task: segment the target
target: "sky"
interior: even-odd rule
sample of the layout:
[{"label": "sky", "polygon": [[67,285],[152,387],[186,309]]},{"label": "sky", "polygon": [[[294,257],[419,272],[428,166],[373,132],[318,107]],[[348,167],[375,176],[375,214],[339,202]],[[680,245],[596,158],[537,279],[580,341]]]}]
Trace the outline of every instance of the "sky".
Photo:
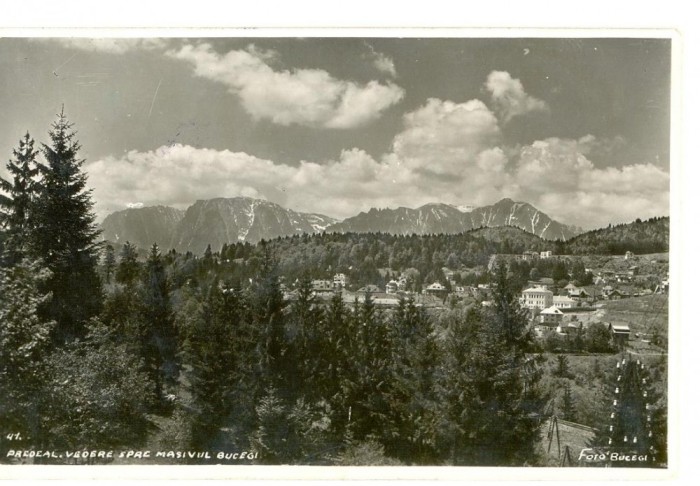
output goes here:
[{"label": "sky", "polygon": [[76,130],[99,221],[111,212],[135,206],[168,205],[184,209],[199,199],[242,196],[264,198],[292,209],[344,218],[372,208],[417,207],[430,202],[481,206],[506,198],[528,202],[560,222],[588,229],[669,214],[671,41],[666,39],[428,38],[63,38],[0,38],[0,154],[8,160],[22,135],[28,131],[39,142],[47,142],[47,130],[62,106]]}]

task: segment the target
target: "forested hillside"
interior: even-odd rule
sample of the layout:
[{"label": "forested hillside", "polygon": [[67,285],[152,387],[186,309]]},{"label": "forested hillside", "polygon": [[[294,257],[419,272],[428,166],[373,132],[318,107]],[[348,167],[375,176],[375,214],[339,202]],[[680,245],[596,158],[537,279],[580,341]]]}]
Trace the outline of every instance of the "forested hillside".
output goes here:
[{"label": "forested hillside", "polygon": [[592,255],[596,254],[603,255],[623,255],[627,251],[639,254],[668,252],[669,248],[670,222],[670,217],[658,217],[643,221],[639,220],[626,224],[621,224],[587,232],[579,235],[563,243],[558,241],[557,248],[557,254]]},{"label": "forested hillside", "polygon": [[[514,227],[480,229],[459,235],[399,236],[381,233],[367,234],[321,234],[279,238],[254,245],[243,243],[224,245],[220,253],[220,262],[225,263],[234,261],[255,268],[265,247],[279,260],[281,274],[293,281],[304,273],[308,273],[312,278],[327,278],[329,272],[344,271],[355,282],[373,283],[379,279],[378,269],[386,268],[397,272],[409,268],[416,268],[427,282],[442,279],[442,267],[452,268],[485,266],[493,253],[520,253],[531,249],[538,250],[548,248],[547,243],[533,235]],[[250,273],[241,268],[241,277],[247,278]]]}]

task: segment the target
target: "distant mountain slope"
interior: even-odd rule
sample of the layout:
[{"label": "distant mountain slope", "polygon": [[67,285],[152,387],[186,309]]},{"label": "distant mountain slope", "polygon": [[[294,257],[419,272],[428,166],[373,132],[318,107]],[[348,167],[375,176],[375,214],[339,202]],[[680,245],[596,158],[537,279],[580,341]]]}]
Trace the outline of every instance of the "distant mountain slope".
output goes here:
[{"label": "distant mountain slope", "polygon": [[464,216],[470,221],[473,228],[484,226],[490,227],[499,226],[514,226],[547,240],[567,240],[582,232],[579,228],[565,225],[554,220],[528,203],[511,201],[513,200],[506,198],[493,205],[476,208]]},{"label": "distant mountain slope", "polygon": [[176,227],[185,215],[185,211],[165,206],[155,206],[140,208],[131,208],[113,213],[106,217],[101,226],[103,231],[102,238],[122,244],[128,241],[140,248],[148,248],[154,243],[164,246],[169,245]]},{"label": "distant mountain slope", "polygon": [[665,252],[669,251],[670,217],[659,217],[643,221],[638,219],[634,222],[586,232],[566,242],[558,249],[558,253],[562,254],[589,255],[593,254],[604,255],[621,255],[628,251],[639,254]]},{"label": "distant mountain slope", "polygon": [[129,241],[139,247],[147,248],[155,242],[164,248],[174,248],[179,251],[190,251],[201,254],[209,244],[217,251],[223,244],[240,241],[255,243],[262,239],[268,239],[296,234],[320,232],[338,220],[319,214],[299,213],[260,199],[239,197],[237,198],[220,198],[198,201],[185,211],[163,206],[127,209],[110,215],[102,222],[103,239],[121,243]]},{"label": "distant mountain slope", "polygon": [[163,206],[129,209],[109,215],[102,224],[104,239],[119,242],[130,241],[140,247],[146,248],[156,241],[163,248],[174,248],[179,251],[203,252],[209,244],[217,251],[224,243],[242,241],[256,243],[261,240],[306,233],[311,234],[325,231],[339,233],[371,233],[380,232],[401,235],[457,234],[483,227],[514,227],[546,240],[568,240],[580,230],[559,223],[527,203],[504,199],[493,205],[475,208],[433,203],[414,209],[403,207],[395,209],[371,209],[340,222],[322,214],[300,213],[264,200],[242,197],[199,200],[185,211]]},{"label": "distant mountain slope", "polygon": [[429,204],[416,209],[401,207],[394,209],[379,209],[373,208],[366,212],[362,212],[356,216],[348,218],[327,228],[327,232],[338,232],[342,233],[349,232],[363,233],[370,232],[382,232],[405,235],[410,234],[453,234],[465,231],[463,221],[464,213],[455,207],[444,204]]},{"label": "distant mountain slope", "polygon": [[320,232],[335,220],[324,215],[299,213],[264,200],[241,197],[235,198],[220,198],[198,201],[187,209],[186,213],[175,229],[169,246],[181,251],[203,252],[209,244],[217,251],[224,243],[243,241],[255,243],[261,240],[297,234]]},{"label": "distant mountain slope", "polygon": [[385,232],[393,234],[455,234],[481,227],[514,226],[545,239],[552,240],[561,239],[566,240],[579,233],[579,229],[561,224],[527,203],[513,201],[509,199],[504,199],[493,205],[475,208],[467,212],[454,206],[443,204],[429,204],[416,209],[402,207],[395,209],[372,209],[328,227],[325,231],[332,232]]}]

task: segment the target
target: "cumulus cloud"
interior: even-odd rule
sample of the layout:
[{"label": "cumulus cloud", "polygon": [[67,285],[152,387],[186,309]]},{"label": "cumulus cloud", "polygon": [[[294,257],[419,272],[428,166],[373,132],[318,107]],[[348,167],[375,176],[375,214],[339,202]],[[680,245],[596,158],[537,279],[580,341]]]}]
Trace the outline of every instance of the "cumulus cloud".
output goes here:
[{"label": "cumulus cloud", "polygon": [[463,103],[457,103],[430,98],[425,105],[404,116],[404,130],[395,137],[393,144],[394,153],[411,168],[425,170],[441,175],[458,176],[473,168],[478,154],[484,150],[494,147],[500,141],[501,133],[496,116],[480,100],[473,100]]},{"label": "cumulus cloud", "polygon": [[506,122],[510,121],[513,117],[524,115],[532,112],[547,111],[548,107],[547,103],[527,94],[520,80],[512,78],[508,72],[502,71],[492,71],[489,75],[485,84],[486,89],[491,93],[491,98],[497,112],[502,119]]},{"label": "cumulus cloud", "polygon": [[187,44],[177,51],[169,51],[168,56],[191,63],[196,75],[226,85],[229,91],[239,97],[245,110],[256,119],[265,119],[284,126],[296,124],[312,127],[344,129],[358,127],[378,118],[384,110],[401,101],[405,91],[394,83],[383,84],[373,80],[363,85],[354,82],[336,79],[324,70],[312,69],[274,70],[269,63],[277,54],[272,51],[262,51],[252,46],[244,50],[232,50],[223,55],[218,53],[209,44],[191,45]]},{"label": "cumulus cloud", "polygon": [[514,191],[518,197],[531,203],[556,219],[588,228],[604,226],[610,223],[628,222],[637,218],[645,218],[668,214],[670,191],[670,174],[653,164],[637,164],[620,167],[598,167],[586,157],[589,145],[596,142],[595,137],[588,136],[578,140],[552,138],[536,142],[522,148],[513,171]]},{"label": "cumulus cloud", "polygon": [[67,48],[76,49],[84,51],[117,54],[123,54],[130,51],[139,50],[158,50],[165,49],[168,41],[163,38],[95,38],[73,37],[64,37],[60,38],[33,38],[33,40],[41,42],[56,42]]}]

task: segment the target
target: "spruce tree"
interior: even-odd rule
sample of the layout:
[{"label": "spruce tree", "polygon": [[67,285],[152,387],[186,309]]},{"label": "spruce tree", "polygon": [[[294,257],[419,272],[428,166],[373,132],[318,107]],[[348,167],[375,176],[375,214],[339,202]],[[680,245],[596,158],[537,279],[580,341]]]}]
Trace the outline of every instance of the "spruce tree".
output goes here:
[{"label": "spruce tree", "polygon": [[168,283],[162,258],[157,244],[153,244],[146,265],[144,273],[144,292],[143,311],[146,328],[145,359],[155,385],[156,397],[160,399],[163,395],[163,389],[166,384],[174,384],[178,371],[178,366],[176,361],[177,345],[177,337],[170,305]]},{"label": "spruce tree", "polygon": [[138,254],[135,246],[128,241],[127,241],[122,248],[120,255],[120,260],[117,268],[115,277],[117,282],[123,284],[128,287],[132,287],[137,280],[140,274],[140,265],[138,261]]},{"label": "spruce tree", "polygon": [[390,376],[389,366],[391,353],[388,332],[383,318],[372,299],[371,294],[366,293],[362,303],[356,301],[348,326],[353,330],[353,339],[355,344],[351,348],[350,356],[352,357],[351,368],[344,389],[350,410],[348,423],[350,431],[354,438],[360,440],[369,436],[380,437],[385,434],[385,426],[389,410],[388,395]]},{"label": "spruce tree", "polygon": [[616,363],[616,367],[609,376],[606,392],[610,412],[596,429],[596,433],[590,445],[597,450],[626,455],[644,456],[646,460],[633,462],[622,462],[611,461],[611,466],[622,467],[639,467],[662,466],[666,463],[666,407],[652,382],[648,367],[639,360],[626,356]]},{"label": "spruce tree", "polygon": [[563,378],[570,378],[571,376],[569,361],[567,356],[560,353],[557,357],[557,368],[554,375]]},{"label": "spruce tree", "polygon": [[307,272],[302,278],[297,290],[297,298],[290,306],[290,312],[287,320],[289,340],[289,357],[287,381],[291,389],[295,390],[298,396],[302,396],[309,400],[314,401],[319,398],[316,381],[319,365],[319,358],[321,357],[319,325],[322,319],[322,311],[313,292],[310,278]]},{"label": "spruce tree", "polygon": [[258,352],[258,371],[262,379],[257,390],[256,396],[262,396],[267,385],[277,388],[282,396],[286,398],[290,397],[293,392],[285,381],[285,377],[288,372],[288,365],[284,356],[288,351],[285,333],[285,322],[283,311],[285,306],[278,276],[278,265],[270,250],[262,243],[264,255],[262,266],[253,286],[253,317],[255,324],[260,330],[260,338]]},{"label": "spruce tree", "polygon": [[562,399],[561,418],[565,420],[575,422],[576,420],[576,411],[571,391],[571,386],[567,379],[567,381],[564,387],[564,391]]},{"label": "spruce tree", "polygon": [[97,239],[100,233],[95,224],[90,190],[86,189],[87,175],[80,170],[84,161],[78,158],[80,147],[72,127],[62,110],[49,133],[51,144],[42,144],[42,151],[46,161],[37,165],[41,178],[37,195],[30,210],[30,253],[32,257],[42,259],[52,274],[44,290],[51,292],[52,297],[42,312],[44,318],[57,321],[54,338],[57,342],[65,342],[84,335],[86,322],[99,313],[102,302],[101,282],[97,270],[98,253],[100,245]]},{"label": "spruce tree", "polygon": [[213,282],[206,296],[193,295],[185,308],[189,322],[183,356],[183,371],[192,403],[188,411],[192,425],[192,441],[190,446],[203,449],[215,446],[220,449],[221,443],[220,430],[236,403],[233,398],[234,374],[236,360],[234,327],[221,318],[225,295],[217,282]]},{"label": "spruce tree", "polygon": [[36,158],[38,152],[34,148],[34,141],[27,132],[19,143],[19,147],[13,150],[14,159],[9,161],[6,167],[11,177],[10,181],[0,178],[0,228],[4,228],[7,232],[5,244],[6,253],[3,258],[9,265],[19,262],[26,253],[29,231],[31,205],[36,193],[36,177],[38,173]]},{"label": "spruce tree", "polygon": [[407,301],[402,298],[390,322],[391,360],[390,365],[391,375],[389,396],[391,412],[386,428],[393,432],[386,441],[387,453],[403,460],[408,463],[429,463],[436,459],[435,444],[437,408],[434,385],[438,353],[432,326],[424,309],[416,306],[414,299],[410,297]]},{"label": "spruce tree", "polygon": [[455,349],[449,344],[446,365],[451,369],[460,368],[453,376],[444,376],[441,388],[445,396],[442,407],[455,422],[446,430],[453,435],[453,459],[456,464],[492,466],[519,465],[532,464],[535,459],[535,446],[539,436],[539,419],[545,400],[539,385],[541,374],[539,356],[532,353],[532,337],[525,318],[519,311],[517,295],[510,285],[504,265],[496,268],[493,293],[495,304],[493,308],[474,310],[467,313],[465,325],[457,325],[457,339],[467,349]]},{"label": "spruce tree", "polygon": [[114,273],[116,266],[116,262],[115,251],[113,246],[109,244],[105,246],[104,257],[104,264],[103,262],[104,270],[105,280],[107,284],[111,283],[111,279]]},{"label": "spruce tree", "polygon": [[352,347],[351,334],[348,325],[348,312],[343,301],[342,293],[336,292],[325,309],[321,322],[319,352],[318,360],[319,364],[315,381],[319,395],[323,397],[330,402],[333,415],[332,426],[334,435],[338,438],[344,437],[349,405],[346,401],[342,385],[347,382],[350,367],[355,359],[351,352]]},{"label": "spruce tree", "polygon": [[471,307],[464,311],[455,311],[444,318],[446,330],[442,346],[436,386],[441,406],[440,412],[443,419],[440,432],[440,447],[444,452],[452,465],[464,465],[470,463],[469,452],[469,441],[472,427],[471,419],[472,397],[476,394],[472,364],[472,347],[477,340],[481,325],[481,314],[476,308]]}]

